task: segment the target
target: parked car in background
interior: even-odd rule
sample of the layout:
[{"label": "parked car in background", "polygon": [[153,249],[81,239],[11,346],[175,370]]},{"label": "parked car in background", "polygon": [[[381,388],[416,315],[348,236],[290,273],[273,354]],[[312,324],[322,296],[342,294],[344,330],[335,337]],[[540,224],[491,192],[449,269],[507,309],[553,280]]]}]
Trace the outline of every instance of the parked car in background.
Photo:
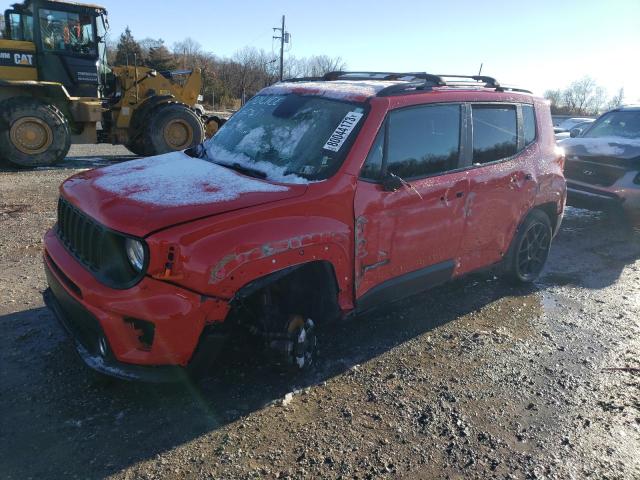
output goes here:
[{"label": "parked car in background", "polygon": [[569,118],[564,120],[558,124],[557,128],[561,129],[563,131],[569,131],[576,126],[581,123],[588,122],[594,122],[595,120],[594,118],[584,117],[575,117]]},{"label": "parked car in background", "polygon": [[640,106],[624,106],[605,113],[594,122],[587,130],[577,137],[559,141],[566,153],[565,175],[568,187],[568,202],[572,205],[598,209],[607,208],[622,208],[634,223],[640,222]]},{"label": "parked car in background", "polygon": [[567,138],[571,137],[580,136],[595,120],[590,120],[588,121],[581,122],[572,127],[569,131],[561,129],[558,127],[554,127],[554,136],[557,141]]},{"label": "parked car in background", "polygon": [[562,156],[555,145],[548,103],[525,90],[505,87],[490,77],[449,78],[426,74],[333,72],[320,81],[299,79],[265,88],[229,119],[216,135],[194,149],[124,163],[77,174],[61,184],[57,224],[45,236],[44,263],[49,286],[44,299],[70,332],[85,363],[99,371],[125,379],[164,380],[175,367],[197,370],[209,365],[231,330],[246,329],[295,368],[311,365],[316,343],[315,328],[329,320],[363,312],[477,270],[494,267],[514,282],[533,282],[541,272],[563,215],[566,194]]}]

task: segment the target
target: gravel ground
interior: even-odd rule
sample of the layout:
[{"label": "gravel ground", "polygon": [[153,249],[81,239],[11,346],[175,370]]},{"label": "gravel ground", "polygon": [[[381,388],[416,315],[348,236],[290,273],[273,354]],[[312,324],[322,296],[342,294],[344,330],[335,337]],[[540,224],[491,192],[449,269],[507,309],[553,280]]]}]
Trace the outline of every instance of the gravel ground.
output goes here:
[{"label": "gravel ground", "polygon": [[105,380],[86,369],[41,299],[45,281],[40,259],[43,233],[54,223],[58,183],[78,170],[129,158],[126,149],[107,146],[74,147],[60,167],[33,171],[0,170],[0,326],[0,477],[10,479],[43,478],[237,478],[640,478],[640,238],[614,216],[570,208],[542,279],[531,288],[511,288],[489,274],[471,276],[355,319],[326,327],[322,333],[320,358],[315,371],[295,377],[266,366],[262,357],[239,345],[217,363],[213,376],[198,386],[186,383],[170,386],[153,386]]}]

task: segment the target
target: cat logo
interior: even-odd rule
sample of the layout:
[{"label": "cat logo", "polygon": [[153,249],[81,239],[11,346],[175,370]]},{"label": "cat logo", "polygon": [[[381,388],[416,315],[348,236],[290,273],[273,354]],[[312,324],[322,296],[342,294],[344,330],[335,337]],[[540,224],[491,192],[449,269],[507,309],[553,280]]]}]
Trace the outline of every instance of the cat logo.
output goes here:
[{"label": "cat logo", "polygon": [[16,65],[25,66],[29,66],[33,65],[33,55],[31,54],[15,53],[14,56],[14,62]]}]

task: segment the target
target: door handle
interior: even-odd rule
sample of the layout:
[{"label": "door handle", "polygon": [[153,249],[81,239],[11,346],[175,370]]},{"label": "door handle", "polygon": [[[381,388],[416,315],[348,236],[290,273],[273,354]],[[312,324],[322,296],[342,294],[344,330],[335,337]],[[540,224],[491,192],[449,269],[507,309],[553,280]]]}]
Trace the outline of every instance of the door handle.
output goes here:
[{"label": "door handle", "polygon": [[464,195],[464,191],[460,191],[456,193],[456,198],[462,198]]},{"label": "door handle", "polygon": [[533,175],[531,174],[526,174],[525,177],[524,177],[526,181],[529,181],[533,179]]}]

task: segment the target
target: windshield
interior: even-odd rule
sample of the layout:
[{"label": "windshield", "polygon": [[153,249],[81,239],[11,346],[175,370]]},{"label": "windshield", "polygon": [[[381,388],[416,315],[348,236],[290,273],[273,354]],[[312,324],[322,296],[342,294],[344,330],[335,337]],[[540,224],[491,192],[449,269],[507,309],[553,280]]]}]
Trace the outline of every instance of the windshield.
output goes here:
[{"label": "windshield", "polygon": [[640,111],[614,111],[606,114],[596,121],[589,130],[582,135],[585,138],[592,138],[609,137],[613,136],[634,139],[640,138]]},{"label": "windshield", "polygon": [[39,9],[40,33],[44,50],[89,55],[97,55],[93,17],[90,15],[64,11],[60,11],[45,9]]},{"label": "windshield", "polygon": [[361,105],[317,97],[288,94],[284,95],[259,95],[253,98],[226,123],[217,134],[205,143],[207,157],[213,162],[260,171],[267,179],[288,183],[304,183],[310,180],[323,180],[334,174],[340,166],[356,135],[358,129],[363,122],[365,110]]}]

